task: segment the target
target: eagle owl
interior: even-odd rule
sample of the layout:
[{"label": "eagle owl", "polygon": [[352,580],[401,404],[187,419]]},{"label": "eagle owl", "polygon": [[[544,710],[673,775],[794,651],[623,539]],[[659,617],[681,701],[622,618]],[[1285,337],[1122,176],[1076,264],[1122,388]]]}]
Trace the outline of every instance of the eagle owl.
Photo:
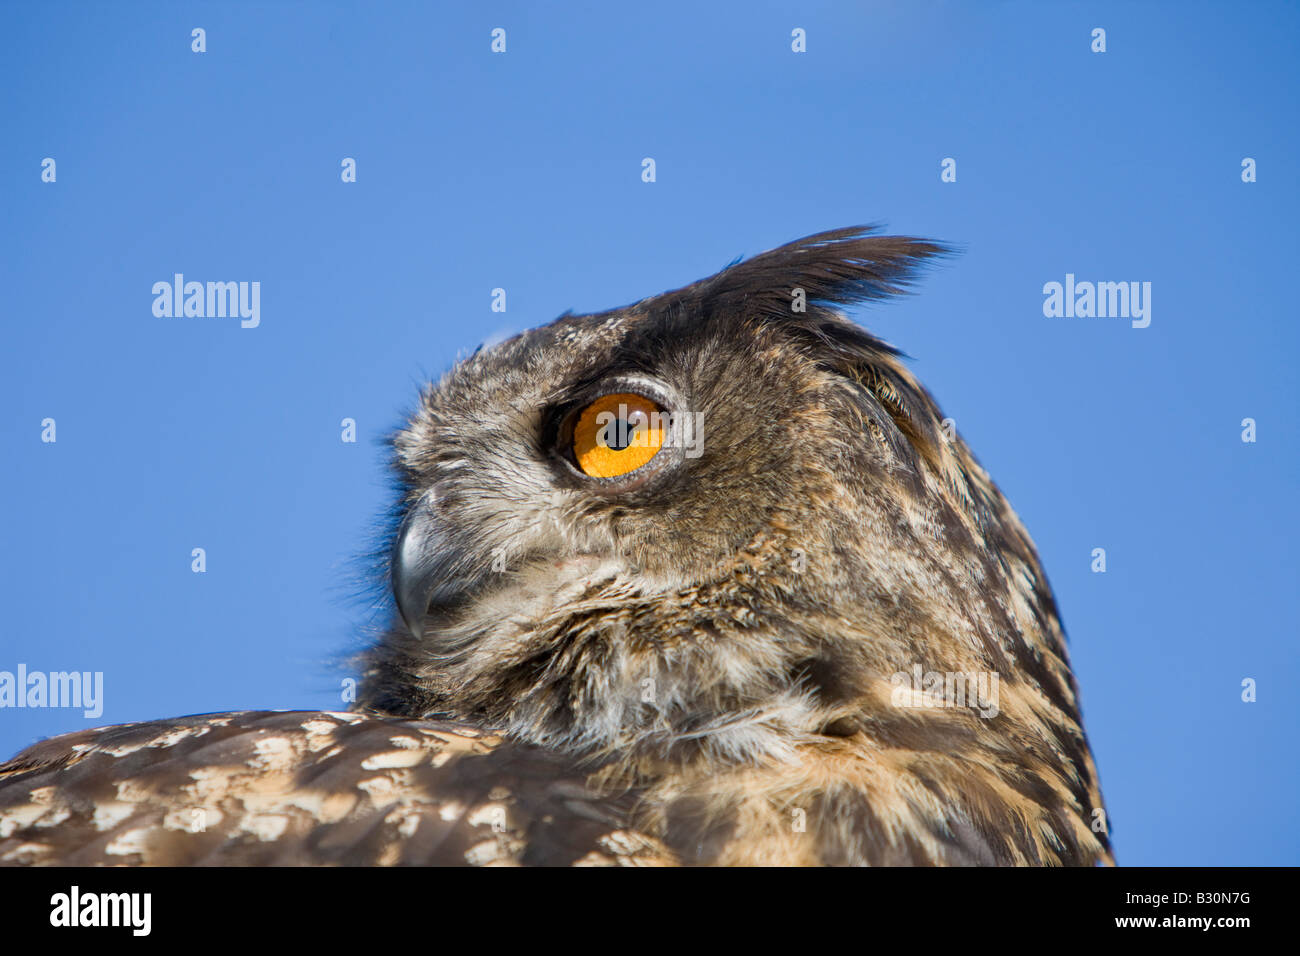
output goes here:
[{"label": "eagle owl", "polygon": [[0,767],[0,859],[6,863],[691,864],[1091,864],[1112,862],[1101,795],[1054,599],[1027,530],[894,349],[850,322],[842,308],[902,292],[941,245],[857,227],[817,234],[737,263],[700,282],[605,313],[570,315],[475,353],[426,390],[391,446],[399,493],[385,546],[394,611],[390,628],[364,656],[358,701],[349,713],[242,712],[191,717],[77,732],[37,744]]}]

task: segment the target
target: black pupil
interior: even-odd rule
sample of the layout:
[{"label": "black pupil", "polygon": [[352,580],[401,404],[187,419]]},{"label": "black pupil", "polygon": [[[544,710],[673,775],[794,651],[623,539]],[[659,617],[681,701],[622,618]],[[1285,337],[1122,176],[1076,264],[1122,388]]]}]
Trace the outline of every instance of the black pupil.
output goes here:
[{"label": "black pupil", "polygon": [[626,449],[631,444],[633,436],[633,426],[625,419],[619,419],[611,425],[608,448],[619,451]]}]

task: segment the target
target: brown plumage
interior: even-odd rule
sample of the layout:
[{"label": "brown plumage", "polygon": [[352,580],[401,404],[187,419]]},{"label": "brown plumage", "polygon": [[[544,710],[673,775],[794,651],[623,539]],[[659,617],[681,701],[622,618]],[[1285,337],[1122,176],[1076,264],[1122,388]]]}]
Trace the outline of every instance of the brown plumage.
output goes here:
[{"label": "brown plumage", "polygon": [[[1030,538],[1013,511],[894,350],[847,320],[838,308],[905,290],[918,264],[944,250],[932,243],[849,228],[810,237],[734,265],[707,280],[606,313],[566,317],[475,354],[428,389],[392,446],[401,492],[391,531],[391,582],[400,614],[368,656],[357,714],[233,714],[83,732],[40,744],[0,769],[0,861],[431,862],[813,864],[1091,864],[1111,861],[1102,803],[1055,603]],[[577,448],[583,408],[627,393],[696,426],[624,476],[591,477]],[[206,822],[200,834],[177,825],[197,809]]]}]

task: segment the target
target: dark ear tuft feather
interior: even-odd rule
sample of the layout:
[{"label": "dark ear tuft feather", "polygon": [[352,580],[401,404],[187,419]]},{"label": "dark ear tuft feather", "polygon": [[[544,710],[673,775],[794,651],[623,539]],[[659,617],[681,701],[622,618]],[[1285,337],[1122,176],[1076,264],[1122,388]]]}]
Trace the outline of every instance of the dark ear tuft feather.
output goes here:
[{"label": "dark ear tuft feather", "polygon": [[[941,416],[933,401],[895,358],[902,353],[844,317],[841,308],[907,292],[926,260],[954,254],[954,249],[936,242],[905,236],[876,235],[876,226],[854,226],[815,234],[763,253],[728,268],[690,288],[708,315],[737,314],[777,326],[824,368],[852,380],[869,392],[919,454],[938,467]],[[805,308],[796,311],[794,289],[803,289]]]},{"label": "dark ear tuft feather", "polygon": [[741,304],[758,312],[790,314],[794,288],[802,288],[809,306],[848,306],[906,292],[927,259],[951,255],[955,250],[938,243],[914,237],[875,235],[878,225],[848,227],[815,234],[760,254],[733,265],[696,286],[699,296],[717,304]]}]

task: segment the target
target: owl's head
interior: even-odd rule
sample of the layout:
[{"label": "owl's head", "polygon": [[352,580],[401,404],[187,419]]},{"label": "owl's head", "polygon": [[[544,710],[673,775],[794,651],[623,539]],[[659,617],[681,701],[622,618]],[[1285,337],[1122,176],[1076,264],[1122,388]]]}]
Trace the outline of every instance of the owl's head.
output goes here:
[{"label": "owl's head", "polygon": [[361,705],[385,712],[467,719],[546,746],[665,759],[733,761],[781,759],[802,745],[866,734],[907,741],[968,732],[978,713],[923,724],[891,703],[894,675],[913,670],[1001,674],[1001,709],[1033,721],[1046,700],[1074,713],[1074,692],[1052,599],[1031,544],[1013,513],[891,348],[849,321],[838,308],[900,293],[924,261],[945,251],[935,243],[852,228],[815,235],[731,266],[703,281],[608,312],[568,316],[473,354],[427,390],[392,446],[401,493],[391,549],[391,583],[398,611],[393,627],[371,654]]}]

